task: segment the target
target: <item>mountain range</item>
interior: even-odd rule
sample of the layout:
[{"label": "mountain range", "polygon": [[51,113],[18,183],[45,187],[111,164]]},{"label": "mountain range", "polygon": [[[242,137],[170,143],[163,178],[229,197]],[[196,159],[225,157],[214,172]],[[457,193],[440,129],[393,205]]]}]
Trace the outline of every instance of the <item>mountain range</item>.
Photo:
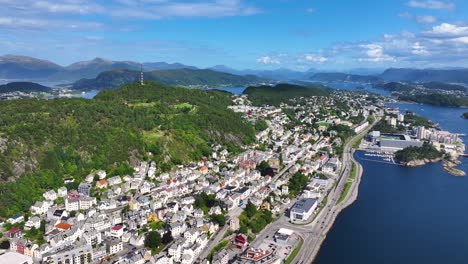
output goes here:
[{"label": "mountain range", "polygon": [[[383,81],[436,82],[463,83],[468,84],[468,69],[464,68],[425,69],[397,68],[384,69],[360,68],[343,71],[320,70],[312,68],[305,71],[299,71],[283,68],[272,70],[257,70],[251,69],[239,70],[223,65],[217,65],[206,69],[209,70],[237,75],[255,75],[263,78],[283,81],[296,80],[342,81],[351,81],[378,82],[379,78]],[[62,81],[69,81],[71,82],[85,78],[88,79],[96,78],[100,73],[111,70],[120,69],[124,69],[140,71],[142,67],[144,71],[165,70],[178,70],[183,69],[200,70],[196,67],[179,63],[155,62],[146,62],[142,64],[131,61],[114,61],[101,58],[97,58],[87,61],[77,62],[67,66],[62,66],[47,60],[39,59],[25,56],[11,55],[0,56],[0,79],[7,79],[35,80]]]},{"label": "mountain range", "polygon": [[[161,70],[157,70],[144,73],[144,79],[154,81],[168,85],[181,86],[198,86],[209,87],[232,86],[246,86],[254,84],[258,84],[268,82],[268,80],[252,75],[237,75],[205,69],[192,69],[182,68],[184,69]],[[125,69],[115,69],[100,73],[96,78],[88,79],[81,79],[73,84],[73,89],[80,90],[95,90],[114,89],[131,82],[135,82],[140,80],[140,71]]]}]

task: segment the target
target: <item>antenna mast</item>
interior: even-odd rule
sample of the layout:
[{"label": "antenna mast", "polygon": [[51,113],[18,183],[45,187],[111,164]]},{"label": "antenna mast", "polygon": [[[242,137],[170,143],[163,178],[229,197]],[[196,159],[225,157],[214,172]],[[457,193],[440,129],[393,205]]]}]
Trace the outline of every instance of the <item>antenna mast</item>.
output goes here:
[{"label": "antenna mast", "polygon": [[141,67],[140,82],[141,86],[144,86],[144,77],[143,66],[141,63]]}]

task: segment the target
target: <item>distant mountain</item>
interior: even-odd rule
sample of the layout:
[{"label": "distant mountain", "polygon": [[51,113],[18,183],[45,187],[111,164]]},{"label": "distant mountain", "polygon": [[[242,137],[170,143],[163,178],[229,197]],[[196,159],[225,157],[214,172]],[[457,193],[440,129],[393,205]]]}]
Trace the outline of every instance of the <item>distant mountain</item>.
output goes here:
[{"label": "distant mountain", "polygon": [[398,81],[421,82],[437,82],[460,83],[468,83],[468,69],[455,69],[451,70],[435,69],[406,69],[404,68],[400,69],[392,68],[385,71],[380,77],[386,80],[391,81]]},{"label": "distant mountain", "polygon": [[3,84],[5,85],[0,85],[0,93],[19,92],[47,92],[51,91],[51,88],[35,83],[29,82],[11,82],[13,83]]},{"label": "distant mountain", "polygon": [[468,90],[467,88],[461,85],[458,85],[438,82],[418,83],[413,83],[391,82],[383,83],[374,84],[374,88],[385,90],[393,92],[410,92],[414,90],[423,89],[433,90],[448,91],[456,91],[467,92]]},{"label": "distant mountain", "polygon": [[9,55],[0,56],[0,78],[11,79],[28,79],[41,78],[52,75],[64,70],[62,66],[56,64],[46,60],[43,60],[25,56]]},{"label": "distant mountain", "polygon": [[[242,76],[208,70],[178,69],[176,70],[162,70],[146,72],[144,76],[146,80],[156,81],[167,85],[188,86],[195,85],[212,87],[221,86],[244,86],[266,82],[268,80],[251,75]],[[73,84],[73,88],[77,90],[95,90],[114,89],[131,82],[139,81],[140,76],[140,72],[126,69],[118,69],[101,73],[95,79],[81,79]]]},{"label": "distant mountain", "polygon": [[[86,61],[77,62],[65,67],[59,65],[48,61],[25,56],[10,55],[0,56],[0,78],[9,79],[31,79],[57,81],[59,80],[74,81],[85,78],[96,78],[102,72],[117,69],[141,70],[141,63],[130,61],[115,61],[101,58],[97,58]],[[185,68],[192,69],[198,68],[178,63],[154,62],[143,63],[143,71],[162,70],[181,69]]]},{"label": "distant mountain", "polygon": [[289,69],[283,68],[272,70],[254,70],[250,69],[242,70],[237,70],[224,65],[217,65],[208,69],[217,71],[229,73],[239,75],[253,75],[274,80],[297,80],[306,79],[314,73],[319,71],[315,69],[311,69],[305,72],[291,70]]},{"label": "distant mountain", "polygon": [[380,82],[383,80],[379,77],[366,75],[356,75],[336,72],[334,73],[317,73],[310,77],[310,80],[316,81],[327,82],[358,82],[373,83]]},{"label": "distant mountain", "polygon": [[[99,73],[110,70],[115,69],[120,69],[141,70],[141,64],[136,62],[128,61],[114,61],[101,58],[97,58],[87,61],[77,62],[63,68],[65,70],[48,77],[47,79],[52,80],[76,80],[84,78],[95,78]],[[151,70],[151,68],[144,67],[144,70]]]},{"label": "distant mountain", "polygon": [[157,62],[145,62],[147,63],[143,63],[143,65],[154,70],[166,70],[185,69],[198,69],[198,68],[194,66],[190,66],[179,63],[175,63]]}]

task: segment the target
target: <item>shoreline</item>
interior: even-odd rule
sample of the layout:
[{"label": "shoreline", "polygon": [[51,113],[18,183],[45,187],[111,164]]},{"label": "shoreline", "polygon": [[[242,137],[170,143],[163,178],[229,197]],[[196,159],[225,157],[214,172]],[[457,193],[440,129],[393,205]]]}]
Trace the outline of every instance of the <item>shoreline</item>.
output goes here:
[{"label": "shoreline", "polygon": [[337,218],[343,210],[350,206],[357,200],[359,193],[359,188],[364,170],[361,164],[354,159],[353,155],[351,161],[355,162],[356,166],[356,177],[354,180],[350,190],[348,194],[344,200],[336,206],[336,209],[332,217],[332,221],[328,222],[328,223],[324,228],[322,233],[319,239],[315,245],[311,255],[311,262],[309,263],[314,263],[323,243],[325,240],[329,231],[330,231],[334,224]]}]

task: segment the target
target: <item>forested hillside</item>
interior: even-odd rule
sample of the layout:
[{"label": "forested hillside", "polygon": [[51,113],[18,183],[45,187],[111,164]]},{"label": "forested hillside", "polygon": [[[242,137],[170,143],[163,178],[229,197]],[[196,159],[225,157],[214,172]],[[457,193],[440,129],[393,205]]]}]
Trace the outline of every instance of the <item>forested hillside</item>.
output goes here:
[{"label": "forested hillside", "polygon": [[[226,108],[230,102],[230,95],[220,91],[202,91],[168,86],[148,81],[143,87],[135,83],[127,85],[116,90],[103,92],[94,99],[72,98],[65,98],[50,100],[20,100],[0,102],[0,178],[5,183],[0,184],[0,216],[10,215],[27,210],[33,201],[40,199],[44,190],[63,186],[63,178],[75,178],[78,182],[93,169],[107,169],[111,175],[123,175],[132,172],[132,167],[138,159],[155,160],[161,170],[168,170],[171,166],[210,154],[212,143],[221,143],[231,150],[236,150],[241,144],[252,142],[255,130],[238,115]],[[152,152],[153,156],[147,155]]]}]

